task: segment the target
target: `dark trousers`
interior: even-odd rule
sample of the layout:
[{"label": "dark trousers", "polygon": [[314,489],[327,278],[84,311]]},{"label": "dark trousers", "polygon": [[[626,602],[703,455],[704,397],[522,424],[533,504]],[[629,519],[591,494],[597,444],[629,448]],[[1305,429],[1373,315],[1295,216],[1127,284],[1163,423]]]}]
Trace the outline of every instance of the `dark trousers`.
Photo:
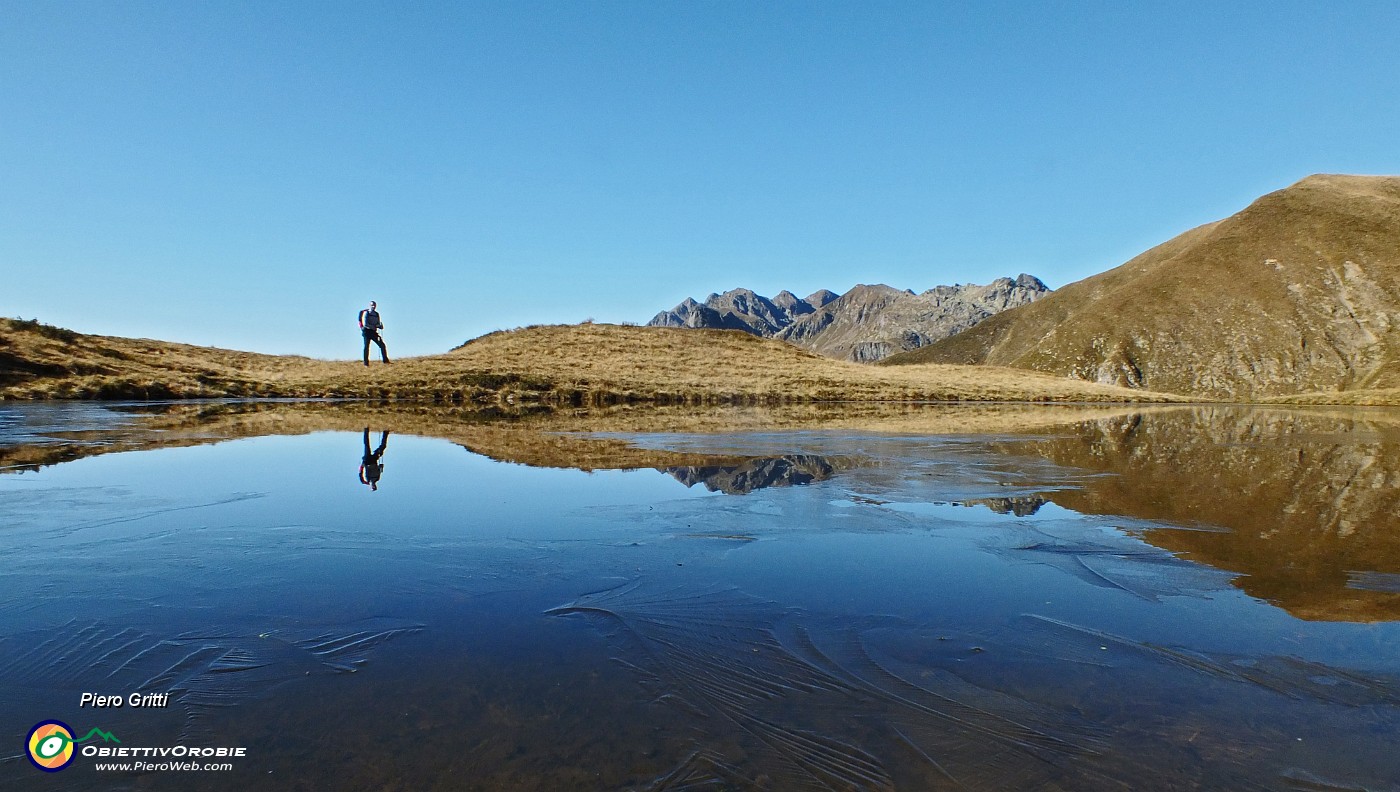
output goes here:
[{"label": "dark trousers", "polygon": [[379,348],[383,362],[388,363],[387,351],[384,342],[379,336],[377,330],[366,328],[362,330],[364,339],[363,360],[367,366],[369,362],[369,354],[371,342],[377,344]]}]

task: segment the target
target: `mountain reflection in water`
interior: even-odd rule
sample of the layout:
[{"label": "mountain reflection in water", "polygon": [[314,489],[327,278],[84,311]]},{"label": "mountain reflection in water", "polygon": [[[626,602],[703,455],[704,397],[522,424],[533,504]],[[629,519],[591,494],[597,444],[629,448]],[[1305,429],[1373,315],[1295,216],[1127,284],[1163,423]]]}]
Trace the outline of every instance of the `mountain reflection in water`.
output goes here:
[{"label": "mountain reflection in water", "polygon": [[[105,729],[132,746],[186,741],[250,746],[248,761],[199,779],[200,788],[529,789],[1395,789],[1400,731],[1400,525],[1396,525],[1400,415],[1392,411],[1229,408],[954,406],[522,413],[409,405],[215,404],[147,406],[112,423],[104,407],[0,406],[0,509],[9,584],[0,600],[0,720],[19,730],[46,717]],[[186,778],[157,773],[95,773],[90,764],[64,772],[65,788],[189,789]],[[80,691],[170,693],[168,710],[94,712],[77,708]],[[0,751],[0,787],[37,789],[43,781],[15,750]],[[393,459],[386,486],[369,491],[386,454]]]},{"label": "mountain reflection in water", "polygon": [[1037,495],[1018,497],[973,499],[962,502],[966,506],[984,506],[995,513],[1005,515],[1009,514],[1019,517],[1026,517],[1036,515],[1044,505],[1050,501],[1044,496]]},{"label": "mountain reflection in water", "polygon": [[1371,621],[1400,619],[1400,590],[1393,584],[1400,571],[1400,423],[1392,410],[1284,410],[1206,406],[1153,415],[1129,415],[1082,423],[1067,432],[1029,442],[1001,442],[993,447],[1010,455],[1039,457],[1067,467],[1110,474],[1086,479],[1078,486],[1046,494],[1053,503],[1081,513],[1130,516],[1163,524],[1141,532],[1145,540],[1183,557],[1241,575],[1235,582],[1246,592],[1281,606],[1300,618]]},{"label": "mountain reflection in water", "polygon": [[709,491],[730,494],[742,494],[769,487],[801,485],[828,479],[837,472],[837,467],[829,460],[821,456],[806,454],[793,454],[772,458],[756,458],[735,466],[689,466],[664,468],[663,471],[688,487],[702,483]]},{"label": "mountain reflection in water", "polygon": [[[989,464],[982,458],[951,472],[921,472],[922,483],[948,481],[928,494],[930,500],[984,506],[999,514],[1033,517],[1047,501],[1079,513],[1126,517],[1154,524],[1134,529],[1142,539],[1169,552],[1237,575],[1235,585],[1304,619],[1372,621],[1400,618],[1400,413],[1385,408],[1123,407],[932,406],[923,408],[853,405],[847,410],[809,406],[790,408],[611,410],[522,414],[403,405],[274,403],[136,405],[125,409],[152,415],[142,429],[127,412],[115,414],[92,405],[8,407],[11,442],[0,442],[0,470],[25,470],[110,451],[208,443],[238,437],[334,430],[362,432],[366,422],[400,434],[442,437],[493,459],[529,465],[589,470],[655,468],[686,485],[734,495],[852,475],[877,490],[909,478],[922,435],[960,438],[1007,460],[993,475],[1005,486],[1021,477],[1019,492],[991,497],[955,483]],[[804,430],[764,434],[766,446],[695,433],[747,426]],[[830,427],[884,441],[871,453],[868,441],[817,441],[807,434]],[[1055,465],[1028,476],[1015,462],[1031,458]]]},{"label": "mountain reflection in water", "polygon": [[[789,451],[824,451],[840,461],[835,472],[872,492],[904,489],[912,478],[930,485],[929,500],[984,506],[999,514],[1032,517],[1048,502],[1079,513],[1132,519],[1129,533],[1167,552],[1233,574],[1236,586],[1303,619],[1383,622],[1400,619],[1400,453],[1400,411],[1369,408],[1301,409],[1201,406],[1075,416],[1059,426],[1021,433],[1012,420],[989,438],[963,436],[962,449],[979,448],[993,457],[969,458],[952,476],[930,470],[910,472],[928,463],[919,459],[920,444],[904,432],[889,435],[872,454],[880,460],[851,455],[850,448],[870,445],[874,440],[821,442],[810,436],[787,440]],[[716,453],[736,450],[726,438],[687,437],[678,441],[648,434],[639,439],[644,448]],[[1101,565],[1116,553],[1095,544],[1078,550],[1061,540],[1020,549],[1046,556],[1051,551],[1076,564]],[[1004,497],[977,497],[955,482],[988,467],[990,477],[1031,491]],[[1030,459],[1053,463],[1028,478],[1021,464]],[[916,431],[919,421],[910,418],[903,426],[882,425],[884,432]],[[754,489],[716,487],[726,492]]]}]

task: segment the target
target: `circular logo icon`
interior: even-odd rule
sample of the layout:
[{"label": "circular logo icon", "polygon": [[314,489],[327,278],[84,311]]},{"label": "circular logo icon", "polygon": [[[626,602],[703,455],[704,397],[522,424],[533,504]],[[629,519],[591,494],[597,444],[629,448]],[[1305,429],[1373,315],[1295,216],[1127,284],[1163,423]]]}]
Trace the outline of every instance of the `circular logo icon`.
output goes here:
[{"label": "circular logo icon", "polygon": [[29,760],[39,769],[48,772],[56,772],[64,768],[72,761],[75,752],[72,730],[67,724],[56,720],[48,720],[38,724],[30,731],[27,742]]}]

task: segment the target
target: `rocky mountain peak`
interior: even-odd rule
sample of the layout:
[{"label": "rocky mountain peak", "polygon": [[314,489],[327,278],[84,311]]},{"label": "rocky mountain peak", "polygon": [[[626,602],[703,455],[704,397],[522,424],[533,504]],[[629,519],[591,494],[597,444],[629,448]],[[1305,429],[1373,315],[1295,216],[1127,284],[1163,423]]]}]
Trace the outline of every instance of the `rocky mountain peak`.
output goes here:
[{"label": "rocky mountain peak", "polygon": [[1021,288],[1039,291],[1049,291],[1048,287],[1039,278],[1025,273],[1020,273],[1014,281],[1014,285]]},{"label": "rocky mountain peak", "polygon": [[883,284],[859,284],[842,295],[822,289],[802,300],[786,289],[771,300],[743,287],[709,295],[703,304],[688,298],[672,310],[658,313],[649,324],[663,326],[735,329],[764,337],[776,337],[832,357],[865,362],[878,360],[890,354],[919,347],[965,329],[1002,310],[1033,301],[1049,291],[1039,279],[1023,273],[1015,279],[1004,277],[984,286],[970,285],[937,286],[921,294]]}]

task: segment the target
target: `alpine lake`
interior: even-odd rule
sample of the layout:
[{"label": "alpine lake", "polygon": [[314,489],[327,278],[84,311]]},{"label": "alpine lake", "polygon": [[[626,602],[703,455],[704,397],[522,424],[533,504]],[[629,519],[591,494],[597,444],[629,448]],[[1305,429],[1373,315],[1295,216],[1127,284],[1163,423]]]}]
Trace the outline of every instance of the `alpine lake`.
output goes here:
[{"label": "alpine lake", "polygon": [[[173,404],[0,404],[0,788],[8,790],[1397,790],[1400,782],[1400,409],[1217,406],[943,405],[505,412],[406,404],[212,402]],[[33,760],[30,733],[46,720],[68,727],[69,764],[47,773]]]}]

